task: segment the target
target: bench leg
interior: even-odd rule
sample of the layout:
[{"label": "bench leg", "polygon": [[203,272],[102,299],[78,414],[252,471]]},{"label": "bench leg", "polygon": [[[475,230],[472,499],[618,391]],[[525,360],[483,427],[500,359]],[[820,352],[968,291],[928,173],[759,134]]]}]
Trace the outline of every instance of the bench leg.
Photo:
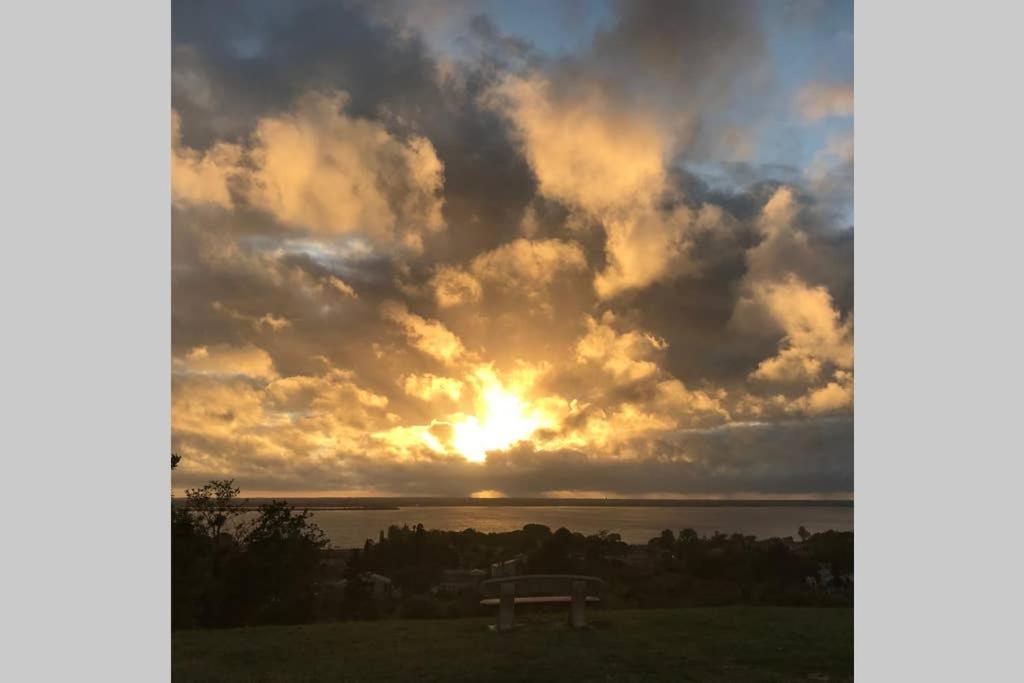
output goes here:
[{"label": "bench leg", "polygon": [[515,587],[514,583],[509,582],[501,584],[497,631],[507,631],[512,629],[514,624],[514,609]]},{"label": "bench leg", "polygon": [[585,582],[576,581],[572,583],[570,618],[570,623],[573,628],[578,628],[586,626],[585,607],[586,603]]}]

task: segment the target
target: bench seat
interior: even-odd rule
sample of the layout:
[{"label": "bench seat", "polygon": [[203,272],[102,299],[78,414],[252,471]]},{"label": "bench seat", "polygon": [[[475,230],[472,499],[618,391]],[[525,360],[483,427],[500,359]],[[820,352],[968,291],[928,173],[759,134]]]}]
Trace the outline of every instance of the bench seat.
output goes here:
[{"label": "bench seat", "polygon": [[585,608],[587,604],[601,602],[597,594],[605,584],[598,577],[579,575],[526,574],[494,578],[480,582],[480,591],[485,597],[480,601],[481,605],[499,607],[496,631],[508,631],[514,628],[514,605],[543,604],[565,604],[570,606],[570,624],[577,628],[586,626]]},{"label": "bench seat", "polygon": [[[519,597],[514,598],[514,604],[566,604],[572,602],[572,596],[541,596]],[[480,605],[492,606],[500,605],[500,598],[488,598],[480,601]],[[599,597],[590,596],[586,596],[586,602],[594,603],[600,601]]]}]

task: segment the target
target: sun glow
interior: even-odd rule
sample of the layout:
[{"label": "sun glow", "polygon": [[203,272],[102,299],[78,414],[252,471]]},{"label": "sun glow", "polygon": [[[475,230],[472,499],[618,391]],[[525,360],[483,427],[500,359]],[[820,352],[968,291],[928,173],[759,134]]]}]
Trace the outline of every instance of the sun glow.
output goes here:
[{"label": "sun glow", "polygon": [[542,423],[540,417],[529,409],[522,399],[499,386],[492,386],[483,391],[480,402],[482,417],[471,415],[454,424],[452,443],[456,450],[469,460],[475,462],[484,462],[488,451],[507,448],[516,442],[529,437]]}]

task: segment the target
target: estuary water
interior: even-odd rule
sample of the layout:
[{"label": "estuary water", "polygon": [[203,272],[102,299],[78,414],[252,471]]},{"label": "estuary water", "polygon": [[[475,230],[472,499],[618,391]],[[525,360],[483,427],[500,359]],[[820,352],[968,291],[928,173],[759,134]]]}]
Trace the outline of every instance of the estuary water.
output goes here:
[{"label": "estuary water", "polygon": [[603,530],[619,533],[624,541],[635,544],[645,543],[666,528],[675,532],[688,527],[703,535],[740,533],[761,538],[795,536],[800,525],[813,533],[829,530],[852,531],[854,526],[854,510],[852,506],[723,506],[705,507],[595,506],[411,506],[398,509],[322,510],[312,509],[316,523],[323,529],[335,547],[361,547],[368,538],[376,540],[380,531],[391,525],[415,525],[421,522],[426,529],[461,530],[472,528],[481,532],[500,532],[517,530],[530,523],[547,525],[553,530],[563,526],[575,532],[590,534]]}]

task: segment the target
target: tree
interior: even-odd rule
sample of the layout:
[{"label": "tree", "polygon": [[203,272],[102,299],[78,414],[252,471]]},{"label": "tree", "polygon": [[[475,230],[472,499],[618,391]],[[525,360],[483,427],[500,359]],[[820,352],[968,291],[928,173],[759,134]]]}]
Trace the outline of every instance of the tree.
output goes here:
[{"label": "tree", "polygon": [[687,544],[694,543],[699,540],[697,532],[691,528],[685,528],[679,532],[678,539],[680,543]]},{"label": "tree", "polygon": [[[243,502],[237,499],[240,489],[234,486],[234,480],[214,480],[197,489],[189,489],[185,491],[187,502],[186,507],[190,517],[194,518],[200,529],[211,538],[217,538],[223,533],[229,521],[234,520],[244,513]],[[231,526],[236,536],[240,536],[246,532],[241,522],[237,521]]]},{"label": "tree", "polygon": [[175,469],[181,459],[181,456],[177,454],[172,452],[171,455],[171,470]]},{"label": "tree", "polygon": [[284,501],[273,501],[258,508],[258,516],[244,538],[247,545],[251,547],[268,544],[280,545],[297,542],[305,547],[325,548],[328,543],[326,535],[312,520],[313,514],[307,510],[297,513],[294,508]]},{"label": "tree", "polygon": [[321,551],[330,543],[323,531],[312,521],[313,515],[307,510],[298,512],[284,501],[274,501],[258,508],[258,513],[242,539],[245,551],[238,581],[246,586],[243,606],[252,613],[248,621],[259,623],[294,623],[307,621],[315,616],[317,591],[320,583],[320,567]]},{"label": "tree", "polygon": [[806,541],[811,535],[804,526],[801,525],[798,530],[798,534],[802,541]]}]

